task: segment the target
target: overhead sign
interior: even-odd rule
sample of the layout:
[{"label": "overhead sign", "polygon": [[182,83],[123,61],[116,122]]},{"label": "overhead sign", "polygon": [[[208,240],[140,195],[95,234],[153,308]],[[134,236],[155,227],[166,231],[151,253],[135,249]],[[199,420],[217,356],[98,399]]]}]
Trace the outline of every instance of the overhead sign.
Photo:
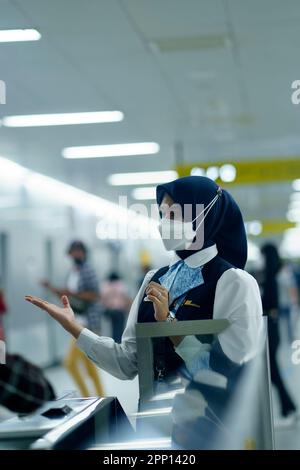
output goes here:
[{"label": "overhead sign", "polygon": [[286,230],[291,229],[297,227],[297,224],[283,219],[282,220],[278,219],[279,220],[273,219],[267,219],[265,220],[249,222],[246,222],[246,231],[248,236],[255,236],[253,237],[262,236],[262,237],[282,233]]},{"label": "overhead sign", "polygon": [[[179,177],[186,176],[193,174],[214,174],[213,178],[218,183],[222,185],[251,184],[259,184],[289,181],[300,178],[300,156],[295,156],[291,157],[279,157],[266,160],[235,161],[229,160],[220,162],[197,162],[189,164],[182,164],[175,167]],[[231,168],[233,171],[226,171]]]}]

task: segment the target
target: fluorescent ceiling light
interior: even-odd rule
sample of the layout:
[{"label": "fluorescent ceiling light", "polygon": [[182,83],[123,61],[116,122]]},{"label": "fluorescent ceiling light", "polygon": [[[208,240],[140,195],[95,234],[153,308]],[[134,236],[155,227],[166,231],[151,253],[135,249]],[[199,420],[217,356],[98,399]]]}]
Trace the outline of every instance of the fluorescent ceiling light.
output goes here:
[{"label": "fluorescent ceiling light", "polygon": [[210,166],[212,167],[208,167],[206,171],[206,176],[211,179],[215,181],[219,176],[219,168],[215,166]]},{"label": "fluorescent ceiling light", "polygon": [[257,236],[261,234],[263,229],[262,223],[258,220],[254,220],[252,221],[246,222],[245,227],[246,225],[246,232],[250,235],[252,235]]},{"label": "fluorescent ceiling light", "polygon": [[294,200],[293,202],[292,200],[289,204],[288,209],[291,210],[295,210],[293,209],[300,210],[300,201]]},{"label": "fluorescent ceiling light", "polygon": [[286,217],[289,222],[293,222],[297,223],[300,222],[300,210],[291,209],[293,210],[288,210]]},{"label": "fluorescent ceiling light", "polygon": [[207,170],[204,169],[200,167],[193,167],[191,170],[190,174],[194,176],[205,176],[205,175],[209,178],[215,180],[220,177],[221,180],[225,182],[232,182],[235,180],[236,176],[236,169],[234,165],[230,164],[224,164],[219,168],[215,166],[208,167]]},{"label": "fluorescent ceiling light", "polygon": [[143,142],[139,143],[118,144],[108,145],[103,145],[87,146],[73,147],[65,148],[62,153],[63,157],[68,159],[89,158],[94,158],[109,157],[122,156],[143,155],[154,154],[158,153],[160,148],[158,144],[154,142]]},{"label": "fluorescent ceiling light", "polygon": [[108,177],[109,184],[116,186],[136,185],[147,184],[155,184],[168,182],[173,180],[178,177],[177,171],[160,171],[128,173],[123,173],[113,174]]},{"label": "fluorescent ceiling light", "polygon": [[297,180],[294,180],[292,184],[292,188],[296,191],[300,191],[300,179],[295,179]]},{"label": "fluorescent ceiling light", "polygon": [[290,196],[290,201],[292,202],[296,202],[300,201],[300,192],[294,192],[296,193],[292,193]]},{"label": "fluorescent ceiling light", "polygon": [[224,164],[220,169],[220,177],[222,181],[227,182],[232,182],[235,180],[236,176],[236,167],[231,164]]},{"label": "fluorescent ceiling light", "polygon": [[145,187],[137,188],[133,189],[132,193],[132,197],[137,200],[155,200],[156,198],[156,188],[155,186],[153,187]]},{"label": "fluorescent ceiling light", "polygon": [[123,113],[119,111],[102,111],[100,112],[90,112],[68,113],[44,114],[27,115],[11,116],[7,116],[2,119],[2,125],[9,127],[30,127],[47,126],[70,125],[100,123],[117,122],[122,121],[124,117]]},{"label": "fluorescent ceiling light", "polygon": [[281,250],[283,255],[286,257],[294,258],[298,258],[300,256],[300,252],[299,241],[300,232],[299,228],[295,228],[291,229],[285,230],[283,242],[281,246]]},{"label": "fluorescent ceiling light", "polygon": [[205,173],[205,169],[198,167],[193,167],[191,170],[190,174],[193,176],[205,176],[206,172]]},{"label": "fluorescent ceiling light", "polygon": [[33,29],[13,29],[9,30],[0,30],[0,42],[9,42],[30,41],[36,41],[40,39],[41,35],[37,30]]}]

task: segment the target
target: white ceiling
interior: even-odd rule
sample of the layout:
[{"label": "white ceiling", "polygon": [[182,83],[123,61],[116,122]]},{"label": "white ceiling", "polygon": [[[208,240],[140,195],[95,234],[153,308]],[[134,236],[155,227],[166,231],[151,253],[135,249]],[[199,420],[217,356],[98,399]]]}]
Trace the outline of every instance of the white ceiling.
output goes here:
[{"label": "white ceiling", "polygon": [[[106,198],[116,201],[119,194],[130,194],[131,188],[117,188],[108,186],[106,179],[110,173],[169,169],[175,162],[174,144],[179,141],[183,143],[185,161],[210,161],[230,158],[243,159],[300,154],[300,107],[291,104],[291,83],[299,78],[298,54],[300,39],[300,2],[295,0],[89,0],[0,0],[0,29],[37,28],[43,36],[39,42],[0,44],[0,78],[7,84],[7,105],[0,105],[0,119],[2,115],[120,109],[126,114],[122,123],[19,129],[0,128],[0,154],[42,173],[63,180]],[[256,188],[234,188],[234,192],[248,219],[285,217],[290,190],[290,183]],[[61,156],[62,147],[68,146],[143,141],[153,141],[161,143],[160,155],[91,160],[64,160]],[[224,46],[171,52],[159,52],[156,45],[161,39],[186,38],[195,36],[225,37]]]}]

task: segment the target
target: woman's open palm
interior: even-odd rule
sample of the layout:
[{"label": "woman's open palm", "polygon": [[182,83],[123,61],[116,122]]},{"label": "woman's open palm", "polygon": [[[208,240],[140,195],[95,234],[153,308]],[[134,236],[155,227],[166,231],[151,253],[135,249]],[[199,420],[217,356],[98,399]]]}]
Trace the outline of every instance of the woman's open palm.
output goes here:
[{"label": "woman's open palm", "polygon": [[48,302],[37,297],[28,295],[24,297],[26,300],[36,306],[45,311],[65,328],[69,325],[68,324],[74,320],[74,313],[69,303],[68,297],[64,295],[61,299],[62,303],[62,307]]}]

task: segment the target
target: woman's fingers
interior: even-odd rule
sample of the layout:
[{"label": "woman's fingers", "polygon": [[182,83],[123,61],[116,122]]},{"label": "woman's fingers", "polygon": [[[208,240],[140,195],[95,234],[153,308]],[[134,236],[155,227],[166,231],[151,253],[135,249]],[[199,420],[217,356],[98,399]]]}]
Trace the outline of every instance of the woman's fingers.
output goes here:
[{"label": "woman's fingers", "polygon": [[[56,306],[44,300],[34,296],[26,295],[24,299],[31,303],[44,310],[50,310],[51,308]],[[67,296],[65,295],[64,294],[61,298],[62,303],[64,307],[70,307],[69,301]]]},{"label": "woman's fingers", "polygon": [[73,325],[71,320],[74,320],[74,314],[70,306],[68,298],[65,294],[61,298],[62,306],[58,306],[43,300],[37,297],[28,295],[24,297],[27,301],[45,311],[53,318],[60,323],[63,327],[77,338],[79,335],[82,328],[75,324]]},{"label": "woman's fingers", "polygon": [[38,307],[42,309],[42,310],[49,311],[50,304],[48,302],[41,299],[37,297],[31,296],[25,296],[25,300],[29,301],[29,302]]},{"label": "woman's fingers", "polygon": [[149,294],[148,299],[153,302],[155,319],[158,321],[163,321],[167,318],[168,312],[168,308],[164,299],[160,299],[157,297],[153,295]]},{"label": "woman's fingers", "polygon": [[150,294],[147,296],[149,300],[153,302],[155,305],[159,307],[163,306],[163,304],[161,300],[157,297],[153,295]]},{"label": "woman's fingers", "polygon": [[165,315],[160,312],[168,311],[168,292],[166,288],[162,286],[158,283],[151,281],[147,287],[146,291],[147,297],[149,300],[153,302],[155,309],[155,316],[158,321],[161,315],[164,319]]},{"label": "woman's fingers", "polygon": [[154,282],[150,282],[146,289],[146,293],[148,294],[148,292],[151,293],[159,292],[162,297],[168,298],[168,290],[164,287],[159,284]]},{"label": "woman's fingers", "polygon": [[161,300],[167,300],[166,294],[165,296],[160,290],[154,288],[150,288],[146,293],[147,293],[147,296],[152,295],[156,297]]},{"label": "woman's fingers", "polygon": [[26,300],[35,305],[41,308],[44,308],[46,306],[47,302],[37,297],[31,296],[25,296],[25,300]]},{"label": "woman's fingers", "polygon": [[31,296],[27,295],[26,297],[25,295],[25,299],[30,302],[33,303],[33,302],[37,302],[42,304],[46,304],[47,302],[42,299],[38,298],[39,297]]},{"label": "woman's fingers", "polygon": [[61,299],[63,306],[67,308],[70,307],[69,301],[67,296],[65,295],[64,294],[61,298]]},{"label": "woman's fingers", "polygon": [[147,289],[147,296],[149,300],[153,302],[155,313],[155,319],[158,321],[163,321],[167,318],[168,312],[168,290],[159,284],[154,282],[150,282]]},{"label": "woman's fingers", "polygon": [[160,290],[168,292],[167,291],[167,289],[163,286],[161,284],[154,282],[156,281],[151,281],[148,285],[148,287],[152,287],[150,286],[158,288]]}]

